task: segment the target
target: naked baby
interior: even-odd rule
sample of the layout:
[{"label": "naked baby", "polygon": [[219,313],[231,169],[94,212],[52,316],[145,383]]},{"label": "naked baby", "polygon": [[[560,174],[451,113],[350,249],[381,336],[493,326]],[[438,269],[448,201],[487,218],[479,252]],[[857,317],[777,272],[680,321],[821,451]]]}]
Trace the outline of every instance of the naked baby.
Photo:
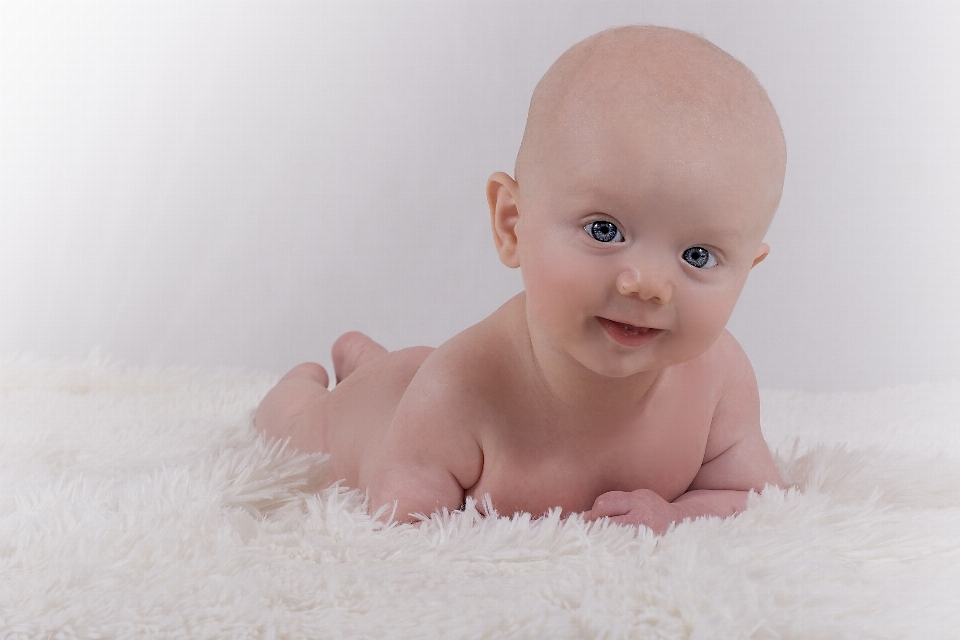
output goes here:
[{"label": "naked baby", "polygon": [[785,142],[777,115],[763,88],[745,66],[712,44],[690,33],[657,27],[635,26],[604,31],[572,47],[549,69],[534,91],[514,174],[494,173],[486,187],[496,250],[505,266],[521,269],[525,289],[484,320],[436,348],[416,347],[390,353],[361,333],[346,333],[332,347],[337,385],[329,392],[327,372],[311,362],[294,368],[263,398],[254,423],[269,438],[288,438],[296,449],[330,453],[330,478],[368,492],[371,512],[382,506],[398,521],[416,521],[414,514],[461,508],[466,498],[488,495],[498,514],[543,514],[552,508],[666,531],[670,523],[705,515],[729,516],[745,509],[748,492],[781,482],[761,432],[757,381],[745,353],[725,327],[750,270],[769,254],[763,239],[780,201],[786,162]]}]

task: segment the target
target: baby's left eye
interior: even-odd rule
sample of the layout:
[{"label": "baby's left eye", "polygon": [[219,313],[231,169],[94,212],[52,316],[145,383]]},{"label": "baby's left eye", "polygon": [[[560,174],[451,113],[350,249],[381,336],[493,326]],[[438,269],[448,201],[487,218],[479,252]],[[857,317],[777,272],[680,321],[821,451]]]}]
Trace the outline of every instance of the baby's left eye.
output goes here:
[{"label": "baby's left eye", "polygon": [[603,243],[616,242],[623,242],[623,237],[616,225],[611,222],[602,220],[589,223],[582,228],[596,240]]},{"label": "baby's left eye", "polygon": [[692,266],[699,269],[711,268],[717,265],[715,257],[706,249],[702,247],[696,246],[687,249],[683,252],[682,256],[685,261]]}]

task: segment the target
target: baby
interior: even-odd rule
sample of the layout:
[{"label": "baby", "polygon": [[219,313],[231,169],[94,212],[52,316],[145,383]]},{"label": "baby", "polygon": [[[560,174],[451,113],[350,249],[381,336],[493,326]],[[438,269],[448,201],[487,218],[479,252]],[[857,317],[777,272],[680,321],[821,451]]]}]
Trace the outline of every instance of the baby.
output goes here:
[{"label": "baby", "polygon": [[785,142],[776,112],[754,75],[736,59],[700,37],[672,29],[632,25],[599,33],[572,47],[549,69],[534,91],[513,178],[499,171],[489,178],[487,193],[496,250],[505,266],[521,269],[525,289],[484,320],[436,348],[417,347],[391,352],[356,331],[339,337],[331,351],[338,384],[329,392],[327,371],[313,362],[296,366],[262,400],[255,419],[257,430],[272,438],[288,438],[298,450],[329,452],[332,477],[369,493],[369,507],[406,522],[487,494],[497,512],[543,514],[551,509],[646,526],[661,534],[671,523],[704,515],[728,516],[745,509],[748,492],[781,482],[760,428],[759,396],[755,376],[743,349],[724,328],[750,271],[770,252],[763,240],[781,197],[786,161]]}]

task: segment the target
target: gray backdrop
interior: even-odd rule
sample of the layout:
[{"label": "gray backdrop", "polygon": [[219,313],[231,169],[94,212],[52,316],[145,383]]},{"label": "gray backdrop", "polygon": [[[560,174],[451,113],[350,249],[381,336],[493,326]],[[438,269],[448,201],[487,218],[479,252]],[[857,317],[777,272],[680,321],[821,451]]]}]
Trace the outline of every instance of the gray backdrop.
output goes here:
[{"label": "gray backdrop", "polygon": [[1,3],[0,8],[0,353],[84,357],[93,350],[135,364],[236,365],[282,372],[305,359],[327,362],[330,343],[344,330],[363,329],[389,347],[439,343],[485,316],[521,288],[519,276],[498,263],[490,236],[483,184],[494,170],[512,170],[531,90],[552,61],[577,40],[611,26],[645,21],[699,32],[746,63],[765,85],[780,114],[788,141],[789,163],[783,203],[768,237],[773,253],[752,275],[729,327],[745,346],[763,387],[845,390],[960,377],[958,174],[960,159],[960,3],[680,2],[480,2],[349,2]]}]

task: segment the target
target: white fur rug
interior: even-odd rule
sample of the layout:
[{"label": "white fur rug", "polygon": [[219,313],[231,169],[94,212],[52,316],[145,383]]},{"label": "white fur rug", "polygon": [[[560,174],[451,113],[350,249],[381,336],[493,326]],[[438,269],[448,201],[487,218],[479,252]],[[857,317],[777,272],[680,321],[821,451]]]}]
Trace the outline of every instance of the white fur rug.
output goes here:
[{"label": "white fur rug", "polygon": [[313,459],[260,444],[252,428],[252,411],[275,377],[236,371],[135,370],[100,360],[53,363],[21,358],[0,366],[0,638],[118,638],[135,637],[236,638],[456,637],[471,638],[958,638],[960,628],[960,384],[909,387],[861,394],[810,395],[774,391],[762,394],[764,429],[785,480],[796,488],[755,495],[748,510],[734,519],[686,522],[658,539],[644,529],[584,525],[579,519],[480,518],[472,508],[416,527],[382,527],[365,515],[357,492],[307,486],[304,473]]}]

